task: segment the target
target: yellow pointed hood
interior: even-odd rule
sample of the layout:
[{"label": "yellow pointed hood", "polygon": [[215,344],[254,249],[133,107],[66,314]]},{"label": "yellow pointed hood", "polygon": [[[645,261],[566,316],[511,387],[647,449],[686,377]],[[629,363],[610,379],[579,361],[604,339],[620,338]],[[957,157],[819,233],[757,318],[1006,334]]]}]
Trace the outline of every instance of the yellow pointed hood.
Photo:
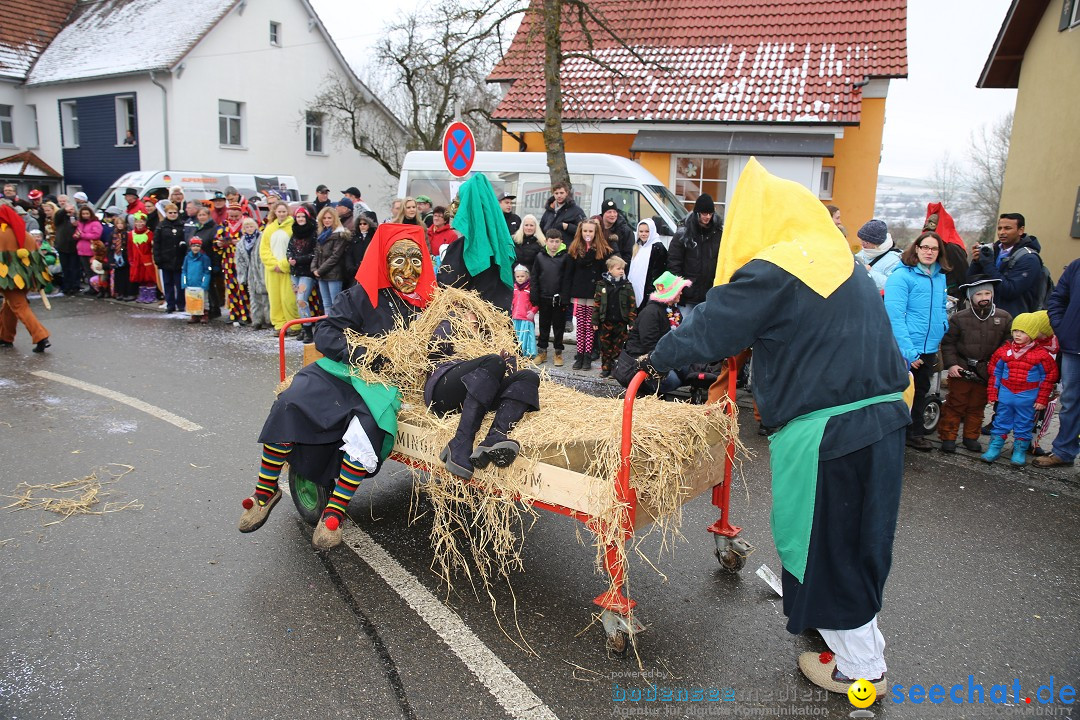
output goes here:
[{"label": "yellow pointed hood", "polygon": [[737,183],[727,217],[718,259],[714,285],[726,284],[737,270],[753,259],[768,261],[797,277],[819,295],[827,297],[852,275],[854,268],[853,254],[858,249],[850,245],[833,222],[827,209],[808,189],[798,183],[773,176],[754,158],[750,158]]}]

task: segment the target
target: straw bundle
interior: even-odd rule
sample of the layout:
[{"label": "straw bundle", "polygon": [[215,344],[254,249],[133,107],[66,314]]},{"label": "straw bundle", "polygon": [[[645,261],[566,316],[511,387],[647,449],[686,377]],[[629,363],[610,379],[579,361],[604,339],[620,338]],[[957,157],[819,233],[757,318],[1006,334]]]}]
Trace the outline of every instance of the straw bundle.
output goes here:
[{"label": "straw bundle", "polygon": [[[522,567],[520,550],[538,490],[536,471],[538,461],[569,468],[590,477],[588,492],[591,506],[604,509],[589,526],[595,535],[596,567],[602,571],[605,545],[621,538],[619,521],[625,509],[615,501],[615,480],[619,468],[623,401],[593,397],[552,381],[541,371],[541,410],[527,414],[510,435],[522,445],[522,453],[511,467],[478,470],[471,481],[463,481],[439,466],[417,475],[417,490],[428,494],[434,511],[432,541],[437,571],[449,586],[455,569],[474,581],[469,561],[486,587],[493,577]],[[350,350],[362,345],[368,352],[352,372],[366,381],[393,384],[404,394],[400,421],[421,426],[437,448],[445,445],[457,429],[458,414],[438,419],[422,403],[423,383],[436,363],[428,357],[437,342],[432,335],[444,320],[451,323],[455,359],[469,359],[503,351],[516,355],[519,367],[526,367],[508,317],[472,293],[446,287],[435,292],[428,307],[408,328],[400,326],[385,336],[370,337],[346,330]],[[737,421],[726,405],[700,406],[667,402],[651,397],[635,401],[630,480],[643,510],[667,540],[677,534],[683,505],[691,489],[683,477],[694,464],[714,475],[723,461],[722,449],[714,456],[709,448],[724,447],[730,438],[737,438]],[[379,355],[389,359],[374,373],[369,360]],[[486,426],[476,436],[484,437]]]}]

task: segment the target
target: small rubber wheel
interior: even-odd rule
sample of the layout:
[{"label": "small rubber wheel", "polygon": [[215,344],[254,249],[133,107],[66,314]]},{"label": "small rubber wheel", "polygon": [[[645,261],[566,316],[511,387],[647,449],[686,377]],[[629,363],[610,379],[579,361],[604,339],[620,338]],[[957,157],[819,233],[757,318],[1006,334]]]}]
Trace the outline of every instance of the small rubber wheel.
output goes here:
[{"label": "small rubber wheel", "polygon": [[715,553],[717,558],[721,566],[726,570],[733,573],[741,571],[745,565],[746,561],[746,557],[731,549],[722,552],[718,549]]},{"label": "small rubber wheel", "polygon": [[606,637],[606,648],[609,652],[620,656],[625,654],[629,646],[629,639],[626,631],[618,630],[613,634]]},{"label": "small rubber wheel", "polygon": [[309,480],[290,466],[289,471],[289,483],[293,502],[302,519],[311,526],[316,526],[329,499],[330,490]]}]

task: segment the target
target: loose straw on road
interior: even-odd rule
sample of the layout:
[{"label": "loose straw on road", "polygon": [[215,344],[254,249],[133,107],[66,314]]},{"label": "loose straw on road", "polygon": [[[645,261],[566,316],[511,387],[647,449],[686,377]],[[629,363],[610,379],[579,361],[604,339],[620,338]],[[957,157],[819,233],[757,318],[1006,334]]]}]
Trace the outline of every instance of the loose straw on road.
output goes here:
[{"label": "loose straw on road", "polygon": [[[65,482],[40,484],[20,483],[15,487],[16,495],[3,495],[15,500],[3,508],[13,511],[39,509],[62,515],[61,519],[45,524],[47,526],[61,522],[74,515],[102,515],[129,509],[142,509],[143,505],[134,500],[125,503],[101,502],[109,493],[103,491],[104,486],[115,482],[135,470],[134,466],[112,463],[106,467],[97,469],[81,479],[73,479]],[[110,479],[100,480],[98,474],[102,470]],[[109,467],[121,468],[122,472],[109,471]],[[47,491],[57,495],[44,495]],[[101,504],[101,509],[94,509]]]}]

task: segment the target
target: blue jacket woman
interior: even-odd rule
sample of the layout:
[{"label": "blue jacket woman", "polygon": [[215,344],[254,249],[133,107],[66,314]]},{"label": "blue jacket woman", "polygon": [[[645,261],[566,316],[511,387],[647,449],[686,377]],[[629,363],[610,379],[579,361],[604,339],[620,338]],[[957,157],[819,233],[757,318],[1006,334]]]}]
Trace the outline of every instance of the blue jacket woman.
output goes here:
[{"label": "blue jacket woman", "polygon": [[940,343],[948,327],[946,297],[946,274],[951,268],[947,259],[940,254],[944,243],[935,232],[924,232],[901,255],[902,264],[889,276],[885,286],[884,303],[898,347],[906,362],[910,364],[915,383],[915,397],[912,409],[912,424],[908,433],[908,445],[927,452],[932,447],[924,437],[923,415],[926,405],[926,399]]}]

